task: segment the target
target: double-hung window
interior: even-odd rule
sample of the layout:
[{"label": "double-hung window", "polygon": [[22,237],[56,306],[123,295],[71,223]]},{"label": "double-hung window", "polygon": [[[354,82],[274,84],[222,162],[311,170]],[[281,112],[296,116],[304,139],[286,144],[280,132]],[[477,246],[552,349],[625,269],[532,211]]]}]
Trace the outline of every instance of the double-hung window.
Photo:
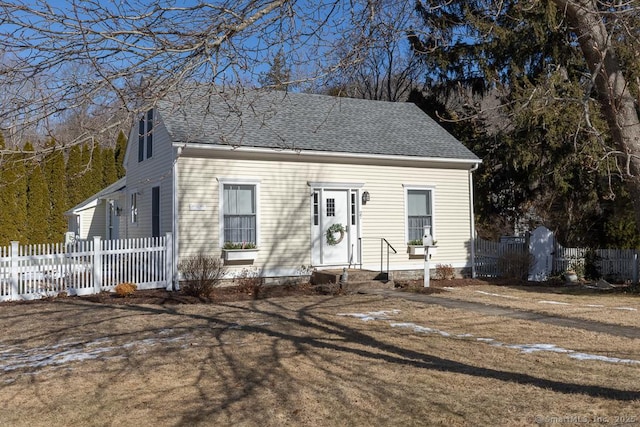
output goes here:
[{"label": "double-hung window", "polygon": [[146,158],[152,157],[153,151],[153,110],[150,110],[139,119],[138,130],[138,162],[142,162]]},{"label": "double-hung window", "polygon": [[227,182],[222,182],[222,225],[223,245],[225,242],[240,243],[247,243],[258,244],[258,185],[255,183],[237,182],[239,183]]},{"label": "double-hung window", "polygon": [[407,241],[418,240],[422,241],[425,226],[428,227],[432,236],[434,235],[433,224],[433,193],[432,189],[426,188],[406,188],[406,195],[407,231]]}]

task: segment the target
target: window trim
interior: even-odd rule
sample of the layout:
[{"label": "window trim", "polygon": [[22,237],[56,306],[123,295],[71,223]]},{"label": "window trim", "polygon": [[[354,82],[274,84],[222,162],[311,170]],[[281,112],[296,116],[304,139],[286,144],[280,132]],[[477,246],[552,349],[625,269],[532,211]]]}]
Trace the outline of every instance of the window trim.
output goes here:
[{"label": "window trim", "polygon": [[404,228],[405,242],[409,242],[409,227],[408,214],[409,210],[408,201],[408,196],[409,190],[429,191],[431,196],[431,235],[434,241],[437,240],[436,235],[437,225],[435,211],[436,189],[435,185],[425,185],[403,184],[404,194]]},{"label": "window trim", "polygon": [[146,126],[144,116],[139,119],[138,126],[138,163],[144,161],[145,145],[145,132]]},{"label": "window trim", "polygon": [[145,143],[146,154],[145,158],[148,159],[153,157],[153,142],[154,114],[154,110],[152,109],[146,113],[146,132],[145,136],[146,144]]},{"label": "window trim", "polygon": [[146,159],[152,158],[153,154],[153,133],[155,114],[154,109],[151,109],[143,113],[138,122],[138,164]]},{"label": "window trim", "polygon": [[[160,185],[151,187],[152,200],[151,205],[151,221],[152,237],[160,237],[161,235],[161,196],[161,189]],[[156,208],[157,203],[157,212],[155,212]]]},{"label": "window trim", "polygon": [[225,244],[224,238],[224,185],[250,185],[255,186],[255,199],[256,221],[256,247],[260,248],[260,242],[261,230],[260,224],[261,220],[260,197],[260,179],[247,177],[248,178],[218,178],[218,200],[219,198],[218,213],[219,230],[218,234],[219,246],[221,249]]},{"label": "window trim", "polygon": [[130,212],[129,221],[131,225],[136,226],[138,225],[139,213],[139,202],[138,198],[139,194],[136,190],[132,190],[129,195],[129,210]]}]

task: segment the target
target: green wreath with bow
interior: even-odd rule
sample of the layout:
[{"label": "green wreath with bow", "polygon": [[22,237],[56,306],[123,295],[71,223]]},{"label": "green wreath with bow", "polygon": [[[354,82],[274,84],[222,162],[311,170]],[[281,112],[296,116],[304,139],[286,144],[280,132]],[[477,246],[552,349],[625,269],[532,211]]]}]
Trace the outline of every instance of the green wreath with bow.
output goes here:
[{"label": "green wreath with bow", "polygon": [[[341,224],[337,223],[329,227],[326,232],[326,240],[327,244],[332,246],[339,244],[343,240],[345,233],[345,227]],[[338,239],[334,238],[336,233],[341,233]]]}]

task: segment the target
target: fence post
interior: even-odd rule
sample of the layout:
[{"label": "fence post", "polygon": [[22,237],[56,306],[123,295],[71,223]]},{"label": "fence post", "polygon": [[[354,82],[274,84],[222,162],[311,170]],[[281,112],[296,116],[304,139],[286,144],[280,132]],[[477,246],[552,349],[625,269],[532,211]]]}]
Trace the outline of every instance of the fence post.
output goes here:
[{"label": "fence post", "polygon": [[174,270],[173,241],[171,232],[167,232],[165,242],[165,252],[166,256],[165,261],[165,271],[166,289],[170,291],[175,289],[174,286]]},{"label": "fence post", "polygon": [[18,300],[19,298],[18,280],[19,276],[18,260],[19,252],[19,241],[11,241],[10,258],[10,285],[11,289],[10,300]]},{"label": "fence post", "polygon": [[638,252],[635,252],[634,254],[633,271],[632,275],[633,275],[632,279],[634,285],[638,284]]},{"label": "fence post", "polygon": [[98,295],[101,291],[102,285],[102,255],[101,240],[100,236],[94,236],[93,241],[93,277],[94,293]]}]

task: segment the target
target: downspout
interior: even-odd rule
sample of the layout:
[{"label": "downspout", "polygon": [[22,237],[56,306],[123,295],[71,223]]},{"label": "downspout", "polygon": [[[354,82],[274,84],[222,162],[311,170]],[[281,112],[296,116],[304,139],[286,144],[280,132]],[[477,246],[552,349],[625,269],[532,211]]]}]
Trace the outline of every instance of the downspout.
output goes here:
[{"label": "downspout", "polygon": [[476,163],[470,168],[469,172],[469,176],[470,218],[470,243],[471,265],[471,272],[472,278],[476,278],[475,255],[475,222],[474,203],[473,180],[473,174],[478,168],[480,164]]},{"label": "downspout", "polygon": [[177,266],[179,257],[179,223],[178,219],[179,213],[177,192],[178,194],[178,160],[182,152],[182,147],[177,147],[173,165],[173,176],[172,183],[173,187],[172,196],[173,221],[172,225],[173,241],[173,257],[172,264],[173,276],[172,278],[173,290],[179,290],[179,282]]}]

